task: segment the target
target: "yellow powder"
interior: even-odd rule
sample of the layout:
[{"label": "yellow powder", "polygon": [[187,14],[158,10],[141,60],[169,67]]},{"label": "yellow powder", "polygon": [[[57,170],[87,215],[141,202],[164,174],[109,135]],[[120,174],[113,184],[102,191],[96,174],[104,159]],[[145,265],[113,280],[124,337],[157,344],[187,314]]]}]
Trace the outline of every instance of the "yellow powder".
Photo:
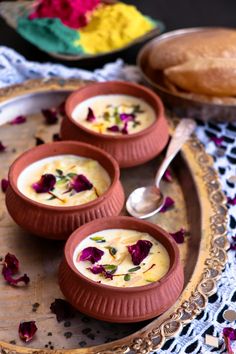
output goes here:
[{"label": "yellow powder", "polygon": [[106,52],[120,48],[126,45],[133,40],[143,35],[151,30],[155,27],[155,24],[142,15],[134,6],[128,5],[121,3],[110,5],[103,5],[93,12],[92,17],[88,25],[79,31],[80,39],[75,42],[75,45],[81,45],[86,53],[93,54]]}]

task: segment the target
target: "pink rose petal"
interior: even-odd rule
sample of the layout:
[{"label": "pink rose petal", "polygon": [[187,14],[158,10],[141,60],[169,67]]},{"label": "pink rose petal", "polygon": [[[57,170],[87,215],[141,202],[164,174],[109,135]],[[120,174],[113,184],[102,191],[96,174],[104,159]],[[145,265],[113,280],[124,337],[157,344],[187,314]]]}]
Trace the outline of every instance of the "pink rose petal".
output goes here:
[{"label": "pink rose petal", "polygon": [[166,197],[165,202],[164,200],[164,204],[160,211],[161,212],[165,212],[174,205],[175,202],[174,201],[171,197]]},{"label": "pink rose petal", "polygon": [[136,244],[128,246],[128,251],[130,254],[134,265],[139,265],[148,255],[152,246],[152,244],[150,241],[146,240],[138,240]]},{"label": "pink rose petal", "polygon": [[37,325],[36,327],[35,321],[30,321],[26,322],[21,322],[18,329],[20,340],[21,338],[24,342],[28,342],[31,341],[37,330]]},{"label": "pink rose petal", "polygon": [[95,121],[96,119],[95,115],[92,109],[89,107],[88,109],[87,118],[86,116],[86,121],[91,122]]},{"label": "pink rose petal", "polygon": [[178,244],[184,243],[184,239],[185,231],[182,227],[181,229],[174,233],[169,233],[174,239]]},{"label": "pink rose petal", "polygon": [[45,174],[43,175],[42,175],[39,181],[34,183],[32,186],[32,187],[36,192],[37,193],[46,193],[52,190],[53,190],[54,187],[56,183],[56,177],[52,174]]},{"label": "pink rose petal", "polygon": [[17,125],[25,123],[27,120],[27,118],[25,116],[21,115],[19,116],[18,116],[12,120],[10,122],[11,125]]},{"label": "pink rose petal", "polygon": [[104,255],[104,251],[101,250],[95,247],[86,247],[88,248],[83,249],[80,255],[79,260],[80,261],[89,261],[93,264],[99,261],[102,257]]}]

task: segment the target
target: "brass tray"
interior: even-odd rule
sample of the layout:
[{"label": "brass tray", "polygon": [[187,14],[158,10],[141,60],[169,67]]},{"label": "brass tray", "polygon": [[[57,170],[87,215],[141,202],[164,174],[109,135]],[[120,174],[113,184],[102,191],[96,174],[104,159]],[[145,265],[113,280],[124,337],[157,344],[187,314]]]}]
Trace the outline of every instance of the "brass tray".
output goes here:
[{"label": "brass tray", "polygon": [[[0,193],[1,206],[0,211],[0,243],[1,257],[8,252],[15,254],[21,262],[21,271],[29,274],[31,281],[28,287],[14,288],[5,283],[0,275],[0,353],[41,353],[69,354],[84,353],[139,353],[145,354],[162,347],[169,338],[177,336],[185,324],[190,322],[206,307],[209,296],[216,292],[217,283],[227,259],[226,250],[228,246],[226,235],[227,210],[225,197],[221,189],[217,174],[213,167],[212,159],[206,152],[197,138],[193,137],[184,147],[171,166],[174,178],[172,183],[163,182],[165,193],[175,199],[175,207],[165,213],[161,213],[151,218],[151,222],[158,223],[172,233],[182,227],[189,231],[184,243],[179,245],[182,260],[185,272],[185,287],[180,297],[173,307],[157,318],[143,323],[131,324],[109,324],[89,318],[79,313],[67,323],[58,323],[49,308],[55,298],[62,298],[57,282],[57,269],[63,250],[63,243],[50,241],[34,237],[22,230],[10,219],[4,204],[4,194]],[[0,178],[6,177],[9,165],[18,155],[35,144],[35,135],[46,141],[52,141],[52,134],[59,131],[59,125],[46,126],[39,109],[54,107],[64,100],[70,91],[87,83],[77,80],[50,79],[29,81],[22,85],[17,85],[0,90],[0,139],[8,149],[0,155],[1,163]],[[158,158],[142,166],[122,171],[122,180],[127,194],[135,187],[150,183],[154,176],[154,172],[162,158]],[[26,345],[19,339],[17,332],[19,321],[35,320],[39,330],[34,339]],[[27,114],[27,122],[21,125],[8,125],[8,121],[20,114]],[[36,302],[40,304],[36,312],[32,312],[32,305]],[[70,332],[71,336],[67,338],[66,332]],[[176,123],[172,119],[170,127]],[[53,336],[47,336],[49,331]]]},{"label": "brass tray", "polygon": [[232,104],[209,102],[207,100],[192,98],[180,92],[173,92],[167,88],[163,81],[163,77],[162,72],[154,72],[149,65],[148,60],[149,53],[153,46],[183,35],[198,32],[203,32],[207,30],[220,29],[220,27],[198,27],[194,28],[180,29],[165,33],[153,39],[143,46],[139,52],[137,59],[137,63],[143,76],[145,82],[152,87],[152,89],[158,93],[168,108],[180,117],[189,117],[198,118],[207,121],[214,121],[219,122],[232,121],[236,121],[236,104]]}]

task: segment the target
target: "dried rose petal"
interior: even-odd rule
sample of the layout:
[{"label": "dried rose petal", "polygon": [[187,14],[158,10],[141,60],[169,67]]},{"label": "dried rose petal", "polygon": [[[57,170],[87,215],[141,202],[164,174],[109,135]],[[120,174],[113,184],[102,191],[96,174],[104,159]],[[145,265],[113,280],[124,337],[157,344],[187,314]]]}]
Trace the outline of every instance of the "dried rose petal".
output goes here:
[{"label": "dried rose petal", "polygon": [[35,137],[35,145],[37,146],[41,145],[45,143],[45,141],[39,137]]},{"label": "dried rose petal", "polygon": [[6,150],[6,146],[3,145],[1,141],[0,142],[0,152],[4,152]]},{"label": "dried rose petal", "polygon": [[130,114],[122,113],[120,115],[120,120],[124,122],[133,121],[135,119],[135,115],[134,114]]},{"label": "dried rose petal", "polygon": [[128,251],[130,254],[134,265],[138,265],[147,257],[152,246],[152,244],[150,241],[146,240],[138,240],[136,244],[129,246],[128,247]]},{"label": "dried rose petal", "polygon": [[3,265],[2,274],[7,283],[11,285],[16,285],[20,282],[24,282],[26,286],[30,281],[30,278],[25,274],[22,276],[16,279],[12,278],[13,273],[12,273],[11,269],[10,269]]},{"label": "dried rose petal", "polygon": [[173,180],[171,173],[172,172],[168,169],[167,169],[164,174],[163,177],[163,179],[167,182],[172,182]]},{"label": "dried rose petal", "polygon": [[110,272],[106,271],[106,270],[103,265],[95,265],[95,266],[88,268],[93,274],[103,274],[105,278],[108,278],[112,280],[113,278],[113,274]]},{"label": "dried rose petal", "polygon": [[1,188],[3,193],[5,193],[9,184],[9,181],[7,179],[3,178],[1,181]]},{"label": "dried rose petal", "polygon": [[236,250],[236,236],[232,236],[232,241],[230,245],[230,249],[232,250]]},{"label": "dried rose petal", "polygon": [[66,300],[62,299],[55,299],[55,301],[50,305],[50,309],[56,316],[58,322],[60,322],[64,320],[69,318],[73,318],[75,315],[75,310]]},{"label": "dried rose petal", "polygon": [[29,342],[33,337],[35,334],[37,330],[37,325],[36,327],[35,321],[29,321],[27,322],[21,322],[18,330],[20,339],[21,339],[25,342]]},{"label": "dried rose petal", "polygon": [[230,327],[225,327],[223,330],[223,335],[226,347],[228,354],[234,354],[234,353],[231,347],[231,341],[235,341],[236,339],[236,329],[234,329]]},{"label": "dried rose petal", "polygon": [[232,198],[228,197],[227,200],[228,204],[232,205],[236,205],[236,197]]},{"label": "dried rose petal", "polygon": [[80,255],[79,260],[80,261],[89,261],[93,264],[99,261],[102,257],[104,253],[105,252],[95,247],[88,247],[84,249],[83,249]]},{"label": "dried rose petal", "polygon": [[174,200],[170,197],[166,197],[166,199],[165,199],[163,207],[160,209],[160,212],[165,212],[174,205]]},{"label": "dried rose petal", "polygon": [[174,233],[169,233],[174,239],[178,244],[184,243],[184,239],[185,231],[182,227],[180,230]]},{"label": "dried rose petal", "polygon": [[86,121],[91,122],[95,121],[96,119],[96,118],[92,109],[89,107],[88,109],[88,113],[86,119]]},{"label": "dried rose petal", "polygon": [[70,183],[70,187],[78,193],[82,191],[91,190],[93,188],[93,184],[83,175],[82,174],[75,176]]},{"label": "dried rose petal", "polygon": [[11,125],[16,125],[25,123],[27,119],[25,116],[21,115],[19,116],[18,116],[12,120],[10,122]]},{"label": "dried rose petal", "polygon": [[50,109],[44,109],[41,111],[43,115],[45,118],[46,124],[51,125],[56,124],[58,121],[57,113],[56,110]]},{"label": "dried rose petal", "polygon": [[125,122],[124,126],[121,131],[122,134],[128,134],[128,122]]},{"label": "dried rose petal", "polygon": [[8,253],[7,254],[4,259],[4,266],[9,269],[11,270],[11,274],[16,274],[18,272],[19,268],[19,261],[16,257],[15,255]]},{"label": "dried rose petal", "polygon": [[107,128],[108,131],[115,132],[119,132],[120,130],[118,126],[119,125],[114,125],[112,126]]},{"label": "dried rose petal", "polygon": [[224,138],[222,137],[211,137],[210,140],[214,142],[216,146],[220,147],[221,146],[223,141],[224,141]]},{"label": "dried rose petal", "polygon": [[53,133],[52,140],[55,141],[61,141],[62,140],[59,134],[60,133],[55,133],[54,135]]},{"label": "dried rose petal", "polygon": [[37,193],[46,193],[52,190],[54,187],[56,183],[56,177],[52,174],[46,174],[42,175],[39,181],[34,183],[32,186],[32,187],[36,192]]}]

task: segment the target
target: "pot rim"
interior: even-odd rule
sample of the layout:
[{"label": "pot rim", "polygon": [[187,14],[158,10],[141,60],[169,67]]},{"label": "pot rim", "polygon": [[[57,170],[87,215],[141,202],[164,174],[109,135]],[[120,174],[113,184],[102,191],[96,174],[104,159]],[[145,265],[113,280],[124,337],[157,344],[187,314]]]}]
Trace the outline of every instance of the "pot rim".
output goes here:
[{"label": "pot rim", "polygon": [[[160,119],[164,117],[164,107],[162,102],[159,96],[148,88],[138,84],[129,82],[121,81],[109,81],[105,82],[100,82],[88,84],[88,85],[77,90],[70,94],[66,100],[65,107],[66,117],[63,119],[67,119],[78,128],[90,135],[104,140],[125,141],[135,139],[143,136],[148,134],[152,131],[154,127],[160,124]],[[124,135],[120,135],[102,134],[94,131],[85,127],[81,124],[72,118],[72,113],[75,107],[75,106],[71,110],[71,101],[78,95],[79,95],[85,91],[89,91],[90,87],[100,87],[101,91],[100,95],[91,95],[89,98],[95,97],[103,94],[103,88],[111,86],[114,85],[118,87],[117,95],[122,87],[127,87],[130,91],[133,88],[150,97],[155,103],[155,107],[148,102],[149,105],[154,109],[155,113],[155,121],[151,125],[137,133]],[[133,93],[129,95],[132,96],[146,100],[141,97],[136,96]],[[87,97],[86,99],[81,101],[82,102],[88,99]]]},{"label": "pot rim", "polygon": [[[67,141],[54,142],[43,144],[39,146],[34,147],[26,151],[22,154],[14,161],[10,167],[8,175],[9,183],[10,186],[17,195],[26,202],[32,205],[41,209],[52,210],[59,212],[83,211],[85,209],[95,206],[101,202],[111,194],[115,186],[120,178],[120,171],[119,166],[117,162],[110,154],[103,150],[87,143],[67,140]],[[56,206],[44,204],[31,199],[25,195],[18,189],[17,185],[17,181],[20,174],[23,170],[31,164],[31,163],[26,166],[18,175],[15,184],[15,171],[19,164],[21,160],[26,158],[34,154],[38,150],[42,150],[42,153],[46,146],[48,149],[48,155],[41,158],[46,158],[52,156],[57,156],[55,155],[50,155],[50,149],[55,146],[68,146],[68,144],[73,145],[79,148],[83,147],[89,151],[94,151],[100,154],[103,158],[110,162],[113,170],[113,180],[108,172],[111,179],[111,183],[108,189],[100,196],[94,200],[80,205],[70,206]],[[41,159],[38,159],[33,162],[39,161]],[[62,152],[57,155],[63,155]],[[75,153],[71,153],[72,155],[76,155]],[[65,154],[68,155],[68,153]]]},{"label": "pot rim", "polygon": [[[64,249],[64,260],[69,268],[74,274],[85,282],[92,286],[96,288],[124,293],[133,293],[140,292],[148,290],[152,290],[159,287],[163,283],[167,282],[178,267],[180,263],[180,256],[178,247],[174,239],[170,236],[168,232],[163,229],[159,226],[146,221],[127,216],[116,216],[112,217],[106,217],[101,219],[97,219],[83,225],[74,231],[69,237],[66,242]],[[73,245],[74,240],[77,238],[80,232],[86,230],[91,224],[95,225],[106,224],[107,221],[109,221],[109,225],[108,229],[113,228],[118,228],[118,227],[113,227],[114,223],[118,222],[120,223],[119,227],[122,228],[122,224],[126,223],[130,221],[135,223],[137,226],[142,225],[152,229],[154,233],[150,235],[155,238],[155,233],[159,233],[168,241],[171,248],[174,254],[174,258],[170,267],[168,271],[161,279],[157,281],[143,286],[125,287],[118,287],[95,282],[82,274],[78,270],[75,266],[72,258],[75,248]],[[86,237],[91,233],[88,233],[76,246]],[[136,228],[130,227],[131,230],[135,230]],[[94,232],[100,231],[105,229],[103,228]],[[128,229],[127,225],[123,228]]]}]

